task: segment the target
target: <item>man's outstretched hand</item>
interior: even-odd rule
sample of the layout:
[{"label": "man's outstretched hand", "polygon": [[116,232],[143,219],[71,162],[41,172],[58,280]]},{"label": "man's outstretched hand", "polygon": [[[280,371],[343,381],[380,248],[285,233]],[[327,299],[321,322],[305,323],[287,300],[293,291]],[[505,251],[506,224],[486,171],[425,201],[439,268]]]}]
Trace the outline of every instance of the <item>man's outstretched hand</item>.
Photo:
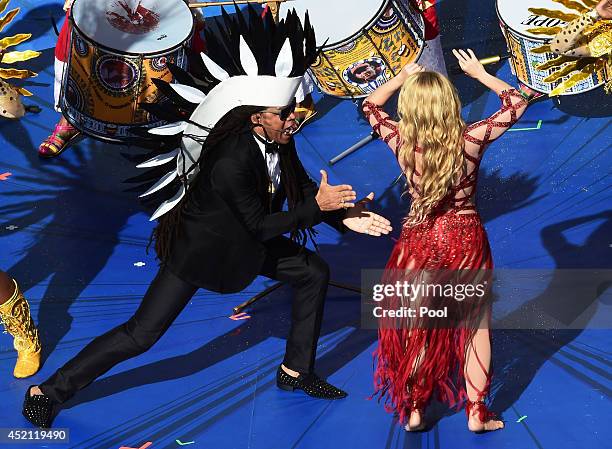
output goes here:
[{"label": "man's outstretched hand", "polygon": [[351,202],[356,199],[356,194],[350,185],[343,185],[333,186],[329,184],[327,174],[325,170],[321,170],[321,180],[317,194],[315,198],[318,205],[321,211],[332,211],[344,208],[352,207],[355,205]]},{"label": "man's outstretched hand", "polygon": [[373,236],[379,236],[388,234],[392,229],[390,222],[383,217],[367,210],[367,206],[374,198],[374,194],[372,191],[368,196],[357,202],[354,207],[347,211],[346,218],[344,218],[343,223],[345,226],[355,232],[366,234]]}]

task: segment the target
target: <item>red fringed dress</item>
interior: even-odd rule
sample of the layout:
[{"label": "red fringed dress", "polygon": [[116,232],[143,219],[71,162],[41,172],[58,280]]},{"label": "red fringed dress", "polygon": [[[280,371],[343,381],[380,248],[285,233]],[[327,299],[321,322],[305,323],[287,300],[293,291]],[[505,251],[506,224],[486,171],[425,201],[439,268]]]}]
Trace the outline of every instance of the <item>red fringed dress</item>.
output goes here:
[{"label": "red fringed dress", "polygon": [[[518,91],[511,89],[500,93],[501,108],[490,117],[468,126],[464,133],[466,166],[460,180],[427,219],[418,225],[405,224],[386,266],[384,282],[407,281],[416,285],[423,280],[423,273],[428,273],[427,283],[433,284],[448,282],[451,277],[457,282],[457,272],[461,284],[487,284],[487,276],[494,267],[487,235],[475,206],[475,196],[479,165],[486,146],[501,135],[519,119],[527,104]],[[441,309],[446,306],[455,320],[405,318],[379,321],[379,343],[375,355],[376,366],[374,378],[376,394],[384,400],[386,410],[398,412],[400,421],[404,422],[412,409],[424,409],[436,390],[439,399],[453,406],[467,398],[465,382],[472,382],[463,375],[467,346],[479,325],[488,326],[490,302],[479,298],[457,300],[457,296],[446,297],[421,294],[411,306]],[[397,124],[383,110],[381,106],[366,101],[363,105],[364,114],[374,129],[396,154],[401,145]],[[416,168],[411,181],[418,187],[423,150],[417,147],[415,157]],[[406,304],[406,297],[388,298],[384,306],[393,309]],[[472,385],[479,394],[479,401],[488,393],[488,384],[481,390]],[[490,373],[475,355],[489,382]]]}]

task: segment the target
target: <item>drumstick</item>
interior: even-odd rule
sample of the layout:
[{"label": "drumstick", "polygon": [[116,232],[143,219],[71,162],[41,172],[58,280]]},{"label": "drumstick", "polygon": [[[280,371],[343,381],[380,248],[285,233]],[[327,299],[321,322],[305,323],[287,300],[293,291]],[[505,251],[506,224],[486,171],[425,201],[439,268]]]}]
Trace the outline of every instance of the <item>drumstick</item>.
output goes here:
[{"label": "drumstick", "polygon": [[[483,66],[491,64],[496,63],[502,60],[509,59],[512,55],[509,53],[500,55],[492,56],[480,59],[479,61]],[[452,65],[450,69],[451,73],[456,74],[462,73],[462,69],[460,67],[458,63]]]},{"label": "drumstick", "polygon": [[[221,1],[213,2],[194,3],[188,4],[189,8],[200,8],[212,6],[221,6],[237,4],[241,4],[254,3],[261,4],[268,3],[270,0],[238,0],[236,1]],[[291,1],[295,0],[275,0],[274,3],[282,3]]]}]

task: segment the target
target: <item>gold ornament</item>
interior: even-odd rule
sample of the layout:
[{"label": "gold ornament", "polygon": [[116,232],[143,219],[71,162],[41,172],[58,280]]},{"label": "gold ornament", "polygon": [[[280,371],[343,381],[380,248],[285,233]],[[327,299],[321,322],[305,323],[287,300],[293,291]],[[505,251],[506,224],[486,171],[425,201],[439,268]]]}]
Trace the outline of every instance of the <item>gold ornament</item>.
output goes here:
[{"label": "gold ornament", "polygon": [[[594,71],[602,71],[607,73],[608,79],[605,86],[606,93],[612,92],[612,20],[598,20],[597,22],[584,28],[583,35],[590,53],[589,57],[559,56],[537,66],[537,70],[554,69],[553,73],[543,80],[548,83],[553,83],[565,76],[570,76],[550,92],[550,96],[559,95],[571,88],[581,81],[588,78]],[[597,0],[584,0],[580,3],[572,0],[552,0],[575,12],[571,13],[543,8],[529,8],[530,12],[539,15],[561,20],[569,23],[565,27],[539,27],[526,30],[534,34],[554,36],[568,29],[570,22],[588,16],[590,10],[597,4]],[[550,43],[531,50],[535,53],[551,53]]]},{"label": "gold ornament", "polygon": [[[11,119],[20,118],[25,113],[25,109],[21,103],[20,96],[31,96],[32,94],[26,89],[12,85],[2,80],[9,79],[23,79],[37,76],[37,73],[30,70],[4,67],[0,66],[0,116],[6,117]],[[15,46],[28,40],[32,35],[28,33],[20,33],[11,36],[0,38],[0,64],[13,64],[29,60],[38,57],[41,53],[37,51],[28,50],[24,51],[7,51],[7,48]],[[2,32],[6,26],[10,24],[20,11],[18,7],[7,12],[4,16],[0,17],[0,32]],[[10,0],[0,0],[0,15],[4,13]]]}]

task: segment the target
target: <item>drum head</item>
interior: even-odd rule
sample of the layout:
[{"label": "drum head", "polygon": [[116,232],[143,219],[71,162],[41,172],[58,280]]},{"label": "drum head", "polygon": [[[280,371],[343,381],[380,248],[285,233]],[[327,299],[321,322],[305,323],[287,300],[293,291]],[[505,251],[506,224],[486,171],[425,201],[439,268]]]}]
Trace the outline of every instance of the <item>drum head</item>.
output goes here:
[{"label": "drum head", "polygon": [[515,32],[526,37],[540,41],[547,41],[551,36],[533,34],[528,32],[527,29],[541,27],[564,26],[565,22],[559,19],[553,19],[543,16],[539,16],[532,13],[527,9],[532,8],[545,8],[551,10],[558,10],[569,13],[577,13],[564,7],[563,5],[552,0],[497,0],[497,8],[498,16],[506,26]]},{"label": "drum head", "polygon": [[118,53],[129,54],[156,54],[177,47],[191,36],[193,25],[193,18],[189,7],[181,0],[75,0],[71,11],[73,22],[79,32],[94,43]]},{"label": "drum head", "polygon": [[308,11],[311,23],[314,28],[318,47],[322,45],[327,41],[328,45],[340,42],[358,32],[375,17],[383,4],[389,0],[378,1],[366,0],[298,0],[293,2],[281,3],[280,17],[286,17],[289,8],[295,9],[302,21],[304,20],[305,12]]}]

